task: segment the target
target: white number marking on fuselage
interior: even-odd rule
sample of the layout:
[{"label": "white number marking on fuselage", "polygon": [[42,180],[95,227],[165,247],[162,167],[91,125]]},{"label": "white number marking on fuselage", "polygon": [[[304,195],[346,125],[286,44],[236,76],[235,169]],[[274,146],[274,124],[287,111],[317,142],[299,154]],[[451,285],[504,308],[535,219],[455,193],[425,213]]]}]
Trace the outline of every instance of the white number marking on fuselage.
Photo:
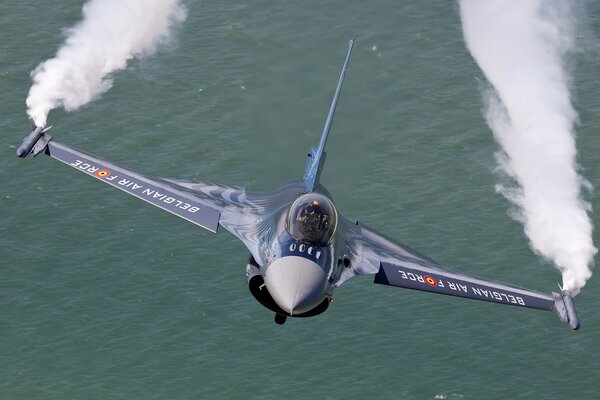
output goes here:
[{"label": "white number marking on fuselage", "polygon": [[304,244],[300,244],[298,247],[295,242],[289,245],[289,252],[294,252],[305,253],[312,256],[313,255],[317,260],[320,259],[321,254],[321,250],[316,250],[311,246],[307,246]]}]

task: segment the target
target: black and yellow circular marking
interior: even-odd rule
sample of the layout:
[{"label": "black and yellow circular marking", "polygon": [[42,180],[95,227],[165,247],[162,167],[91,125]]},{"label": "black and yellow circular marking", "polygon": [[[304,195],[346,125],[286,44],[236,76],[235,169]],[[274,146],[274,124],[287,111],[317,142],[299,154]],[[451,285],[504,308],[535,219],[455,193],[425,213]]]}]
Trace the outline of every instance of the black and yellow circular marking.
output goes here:
[{"label": "black and yellow circular marking", "polygon": [[110,172],[107,170],[100,170],[95,173],[95,176],[102,178],[104,178],[110,176]]},{"label": "black and yellow circular marking", "polygon": [[424,278],[427,284],[434,287],[437,286],[437,283],[435,279],[430,276],[425,276]]}]

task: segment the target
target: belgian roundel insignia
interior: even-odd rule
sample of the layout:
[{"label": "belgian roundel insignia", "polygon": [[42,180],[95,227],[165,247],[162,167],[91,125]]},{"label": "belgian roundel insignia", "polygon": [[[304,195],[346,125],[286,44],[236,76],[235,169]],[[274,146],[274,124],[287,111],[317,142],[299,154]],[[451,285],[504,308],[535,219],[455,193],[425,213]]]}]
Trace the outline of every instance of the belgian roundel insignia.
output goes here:
[{"label": "belgian roundel insignia", "polygon": [[437,286],[437,283],[435,279],[430,276],[426,276],[424,277],[427,284],[434,287]]},{"label": "belgian roundel insignia", "polygon": [[100,170],[95,173],[95,176],[102,178],[107,177],[111,174],[110,173],[108,170]]}]

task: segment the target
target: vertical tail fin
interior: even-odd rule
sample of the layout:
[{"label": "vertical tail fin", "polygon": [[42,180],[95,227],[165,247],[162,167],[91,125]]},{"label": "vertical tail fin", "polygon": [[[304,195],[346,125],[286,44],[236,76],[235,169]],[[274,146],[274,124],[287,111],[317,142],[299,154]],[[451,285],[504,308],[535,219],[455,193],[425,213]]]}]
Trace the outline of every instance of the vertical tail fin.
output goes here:
[{"label": "vertical tail fin", "polygon": [[326,156],[325,147],[338,99],[345,76],[349,62],[354,42],[354,37],[349,41],[348,50],[339,79],[336,89],[329,111],[318,147],[319,148],[311,148],[308,157],[304,176],[303,180],[307,191],[312,193],[319,183],[320,174],[323,167]]}]

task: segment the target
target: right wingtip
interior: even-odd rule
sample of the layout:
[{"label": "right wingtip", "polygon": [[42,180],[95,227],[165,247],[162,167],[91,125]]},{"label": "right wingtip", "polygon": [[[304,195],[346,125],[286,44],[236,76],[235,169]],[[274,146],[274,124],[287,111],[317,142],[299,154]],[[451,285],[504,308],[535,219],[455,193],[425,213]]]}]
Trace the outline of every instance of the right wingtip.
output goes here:
[{"label": "right wingtip", "polygon": [[576,311],[573,300],[574,296],[579,293],[579,290],[572,292],[568,290],[561,290],[561,293],[552,293],[555,301],[555,310],[558,315],[560,320],[568,324],[571,329],[575,331],[580,329],[580,322],[578,317]]}]

